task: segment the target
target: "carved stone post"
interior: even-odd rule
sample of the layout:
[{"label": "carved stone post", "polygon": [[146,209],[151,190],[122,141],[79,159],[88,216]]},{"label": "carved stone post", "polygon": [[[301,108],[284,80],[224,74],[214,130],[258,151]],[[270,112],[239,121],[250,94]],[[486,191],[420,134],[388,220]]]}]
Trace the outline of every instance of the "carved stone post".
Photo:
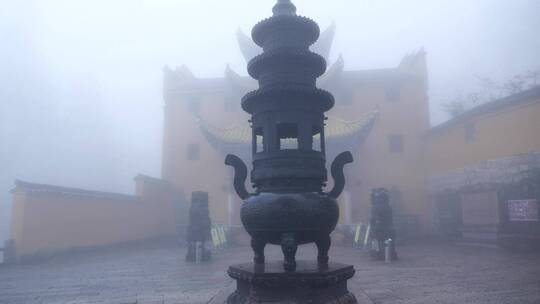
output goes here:
[{"label": "carved stone post", "polygon": [[197,253],[200,252],[201,260],[206,261],[210,260],[211,256],[211,251],[204,245],[211,239],[211,222],[209,214],[209,197],[207,192],[193,192],[191,206],[189,212],[189,223],[187,231],[187,241],[188,251],[186,257],[186,261],[197,261]]}]

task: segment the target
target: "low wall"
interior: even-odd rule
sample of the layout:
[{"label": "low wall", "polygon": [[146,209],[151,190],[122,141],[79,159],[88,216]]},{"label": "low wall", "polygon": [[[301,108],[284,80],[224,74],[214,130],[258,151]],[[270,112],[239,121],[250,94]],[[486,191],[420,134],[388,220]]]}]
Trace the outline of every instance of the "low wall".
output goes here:
[{"label": "low wall", "polygon": [[176,235],[176,195],[168,184],[160,180],[138,175],[136,179],[136,195],[127,195],[28,183],[20,181],[16,181],[16,188],[12,191],[13,199],[11,226],[11,237],[15,243],[15,255],[18,260],[79,248],[101,246],[172,235]]}]

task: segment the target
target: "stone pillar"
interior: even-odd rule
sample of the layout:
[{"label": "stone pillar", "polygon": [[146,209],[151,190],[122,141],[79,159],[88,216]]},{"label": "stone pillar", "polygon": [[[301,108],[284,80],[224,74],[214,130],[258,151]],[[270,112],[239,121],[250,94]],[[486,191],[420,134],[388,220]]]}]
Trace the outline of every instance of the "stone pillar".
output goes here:
[{"label": "stone pillar", "polygon": [[3,257],[3,263],[8,264],[12,264],[17,262],[17,259],[15,249],[15,241],[13,240],[8,240],[4,242]]},{"label": "stone pillar", "polygon": [[205,243],[211,240],[211,220],[209,214],[209,194],[206,192],[192,192],[191,206],[189,212],[189,223],[186,236],[188,245],[188,251],[186,255],[186,260],[191,262],[198,261],[198,250],[202,250],[201,257],[203,262],[211,259],[211,251],[207,249]]},{"label": "stone pillar", "polygon": [[228,194],[228,222],[230,226],[236,225],[235,224],[235,220],[236,206],[235,195],[232,191],[232,189],[231,189]]},{"label": "stone pillar", "polygon": [[343,192],[344,213],[344,223],[347,225],[351,225],[353,221],[352,216],[352,204],[351,193],[348,189]]}]

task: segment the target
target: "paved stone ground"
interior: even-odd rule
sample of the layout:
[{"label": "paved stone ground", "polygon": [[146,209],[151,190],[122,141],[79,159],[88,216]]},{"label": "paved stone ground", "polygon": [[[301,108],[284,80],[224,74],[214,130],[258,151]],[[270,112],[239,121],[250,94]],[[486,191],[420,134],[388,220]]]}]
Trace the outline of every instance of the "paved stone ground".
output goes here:
[{"label": "paved stone ground", "polygon": [[[171,245],[155,245],[133,248],[118,248],[58,257],[46,261],[14,266],[0,266],[0,304],[34,303],[57,304],[105,303],[110,304],[192,304],[207,303],[218,295],[222,295],[235,286],[225,273],[228,264],[248,261],[251,257],[250,249],[245,247],[231,248],[216,255],[214,261],[208,264],[187,264],[183,259],[185,250]],[[332,260],[354,264],[358,272],[350,282],[350,289],[358,296],[360,303],[473,303],[477,304],[520,303],[540,304],[540,255],[508,253],[499,249],[461,246],[445,244],[423,243],[399,248],[401,261],[391,264],[371,261],[363,252],[347,247],[332,247]],[[308,245],[299,249],[299,255],[306,259],[315,258],[316,254],[314,248]],[[279,248],[272,246],[267,251],[270,259],[281,259]]]}]

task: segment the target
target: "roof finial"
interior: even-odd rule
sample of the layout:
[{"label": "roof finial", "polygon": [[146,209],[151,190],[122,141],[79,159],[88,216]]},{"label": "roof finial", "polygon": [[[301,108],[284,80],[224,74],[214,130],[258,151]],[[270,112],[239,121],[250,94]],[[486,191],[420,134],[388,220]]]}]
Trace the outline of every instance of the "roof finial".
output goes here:
[{"label": "roof finial", "polygon": [[293,3],[289,0],[278,0],[278,2],[273,8],[273,12],[274,16],[285,15],[296,15],[296,8]]}]

